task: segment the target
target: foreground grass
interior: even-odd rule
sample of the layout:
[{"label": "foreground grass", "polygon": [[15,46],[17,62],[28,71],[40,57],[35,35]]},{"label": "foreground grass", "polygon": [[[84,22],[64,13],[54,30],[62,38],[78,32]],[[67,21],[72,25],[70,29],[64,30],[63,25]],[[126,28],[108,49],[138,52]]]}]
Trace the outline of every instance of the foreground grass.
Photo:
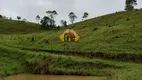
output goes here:
[{"label": "foreground grass", "polygon": [[39,74],[43,74],[68,75],[86,75],[103,76],[107,76],[108,80],[140,80],[142,79],[141,75],[142,69],[142,65],[137,63],[128,63],[116,61],[112,61],[99,59],[95,59],[85,58],[74,56],[55,55],[50,53],[44,53],[34,52],[24,51],[14,48],[12,48],[4,46],[1,45],[0,48],[0,75],[7,75],[19,73],[30,73]]},{"label": "foreground grass", "polygon": [[[23,68],[25,67],[30,68],[31,67],[33,69],[30,69],[27,71],[32,70],[30,73],[32,72],[35,73],[34,70],[34,69],[36,70],[39,66],[44,65],[42,66],[47,66],[48,68],[44,70],[45,72],[49,71],[49,73],[54,74],[59,70],[60,72],[64,72],[61,74],[72,74],[70,73],[75,74],[74,70],[75,71],[80,71],[75,73],[79,75],[85,75],[89,74],[86,72],[86,73],[84,72],[84,74],[78,72],[86,71],[92,71],[92,69],[97,69],[97,70],[101,69],[110,68],[121,68],[121,65],[115,65],[117,64],[110,62],[112,61],[107,61],[98,59],[94,59],[92,60],[88,58],[85,58],[70,56],[56,55],[48,53],[48,54],[43,53],[39,53],[35,52],[35,53],[27,51],[22,51],[18,49],[5,47],[4,46],[0,46],[1,47],[0,52],[1,50],[1,69],[4,75],[5,74],[15,73],[17,72],[12,72],[13,69],[12,65],[16,67],[15,69],[18,71],[19,71],[23,72],[21,70],[17,70],[19,69],[18,66],[17,66],[18,64],[21,68],[22,66],[24,67],[20,69],[26,70]],[[12,63],[10,63],[14,61],[16,62]],[[8,69],[3,69],[5,68],[10,68]],[[38,73],[40,74],[40,72],[35,72]],[[32,63],[36,63],[32,65]],[[43,69],[45,68],[47,67],[43,67]],[[28,70],[24,71],[25,72]],[[99,74],[94,74],[97,75]],[[17,67],[18,69],[16,69]],[[44,72],[43,74],[45,74]],[[57,74],[59,74],[58,72]],[[90,75],[92,75],[91,73]],[[30,66],[27,66],[28,65]],[[82,67],[83,66],[85,67]],[[5,72],[7,73],[4,73]]]}]

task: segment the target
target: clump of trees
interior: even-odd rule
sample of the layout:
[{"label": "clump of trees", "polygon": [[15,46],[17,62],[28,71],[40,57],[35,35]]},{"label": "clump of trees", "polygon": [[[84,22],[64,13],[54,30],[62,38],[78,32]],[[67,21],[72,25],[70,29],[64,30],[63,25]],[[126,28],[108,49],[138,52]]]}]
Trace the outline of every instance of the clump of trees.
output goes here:
[{"label": "clump of trees", "polygon": [[[41,20],[39,15],[36,16],[36,20],[38,21],[38,24],[40,20],[41,27],[44,28],[53,28],[57,27],[57,28],[60,26],[56,26],[55,22],[55,18],[58,14],[57,11],[53,10],[53,11],[48,10],[50,11],[46,11],[47,15],[48,16],[44,16]],[[77,18],[77,17],[74,12],[70,12],[68,15],[70,22],[73,24]],[[61,22],[60,22],[63,27],[67,27],[67,21],[65,20],[61,20]],[[84,19],[88,18],[89,14],[90,13],[84,12],[82,19],[84,20]]]},{"label": "clump of trees", "polygon": [[[38,14],[36,17],[37,22],[38,21],[40,20],[41,25],[42,28],[53,28],[57,27],[55,23],[55,18],[58,14],[57,11],[53,10],[53,11],[48,10],[50,11],[46,11],[47,15],[48,16],[44,16],[41,20],[40,19],[40,17]],[[70,12],[68,16],[70,20],[70,21],[73,25],[74,22],[77,18],[77,16],[72,12]],[[67,21],[65,20],[61,20],[61,25],[65,27],[67,27]],[[88,13],[86,11],[87,15],[85,13],[84,18],[88,17]]]},{"label": "clump of trees", "polygon": [[41,19],[40,24],[41,22],[41,27],[44,28],[49,28],[50,27],[49,22],[50,24],[50,18],[47,16],[45,16]]},{"label": "clump of trees", "polygon": [[[46,11],[46,12],[48,16],[45,16],[41,19],[40,24],[41,22],[41,27],[46,28],[52,28],[56,27],[55,20],[54,21],[56,15],[57,17],[58,13],[54,10],[52,11],[48,10],[50,11]],[[39,15],[35,18],[39,20],[40,20],[40,16]]]},{"label": "clump of trees", "polygon": [[137,0],[126,0],[125,5],[125,10],[134,10],[134,6],[138,5],[137,4]]}]

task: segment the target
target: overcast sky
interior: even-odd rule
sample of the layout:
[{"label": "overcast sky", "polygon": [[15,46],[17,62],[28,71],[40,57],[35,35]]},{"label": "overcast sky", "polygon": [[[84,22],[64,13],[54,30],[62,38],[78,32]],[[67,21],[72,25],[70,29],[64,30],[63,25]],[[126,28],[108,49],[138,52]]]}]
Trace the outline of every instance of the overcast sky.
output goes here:
[{"label": "overcast sky", "polygon": [[[56,17],[56,23],[59,24],[60,24],[60,20],[67,20],[70,24],[68,16],[69,12],[74,12],[78,17],[79,18],[75,21],[80,21],[82,16],[84,12],[88,12],[89,14],[89,18],[91,18],[99,16],[106,14],[124,10],[125,4],[125,0],[0,0],[0,14],[4,15],[8,17],[13,17],[11,18],[16,19],[16,16],[22,16],[20,17],[25,18],[29,21],[35,22],[36,21],[35,19],[36,15],[40,15],[42,17],[46,15],[46,11],[51,10],[55,10],[57,11],[59,15],[57,16]],[[142,8],[142,0],[138,0],[138,6],[137,4],[136,8]]]}]

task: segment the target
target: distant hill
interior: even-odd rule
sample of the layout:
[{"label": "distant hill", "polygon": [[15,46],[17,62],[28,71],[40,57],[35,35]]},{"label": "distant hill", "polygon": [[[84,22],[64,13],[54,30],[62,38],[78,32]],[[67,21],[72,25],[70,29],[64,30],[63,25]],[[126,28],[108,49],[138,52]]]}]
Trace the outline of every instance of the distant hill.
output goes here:
[{"label": "distant hill", "polygon": [[39,25],[35,23],[26,22],[22,21],[11,20],[5,19],[0,18],[0,34],[14,34],[23,33],[24,34],[36,32],[40,32],[41,30]]}]

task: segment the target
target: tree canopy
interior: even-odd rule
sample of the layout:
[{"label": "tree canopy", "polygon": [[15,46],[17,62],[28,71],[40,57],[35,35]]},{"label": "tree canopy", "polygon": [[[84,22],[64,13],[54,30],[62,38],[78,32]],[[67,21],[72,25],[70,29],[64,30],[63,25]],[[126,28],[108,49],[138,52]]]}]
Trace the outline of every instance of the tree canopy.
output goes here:
[{"label": "tree canopy", "polygon": [[36,19],[38,22],[38,24],[40,20],[40,16],[38,15],[37,14]]},{"label": "tree canopy", "polygon": [[133,10],[135,5],[137,5],[137,0],[126,0],[125,5],[125,10]]},{"label": "tree canopy", "polygon": [[73,24],[75,20],[77,17],[73,12],[70,12],[69,15],[68,15],[71,22]]},{"label": "tree canopy", "polygon": [[22,18],[19,16],[17,16],[17,19],[20,20]]},{"label": "tree canopy", "polygon": [[58,15],[57,11],[56,10],[50,11],[51,10],[45,12],[47,13],[49,18],[50,18],[49,21],[51,27],[55,26],[55,20],[54,19],[56,15]]},{"label": "tree canopy", "polygon": [[84,19],[88,17],[89,15],[89,13],[85,12],[84,13],[82,19]]}]

